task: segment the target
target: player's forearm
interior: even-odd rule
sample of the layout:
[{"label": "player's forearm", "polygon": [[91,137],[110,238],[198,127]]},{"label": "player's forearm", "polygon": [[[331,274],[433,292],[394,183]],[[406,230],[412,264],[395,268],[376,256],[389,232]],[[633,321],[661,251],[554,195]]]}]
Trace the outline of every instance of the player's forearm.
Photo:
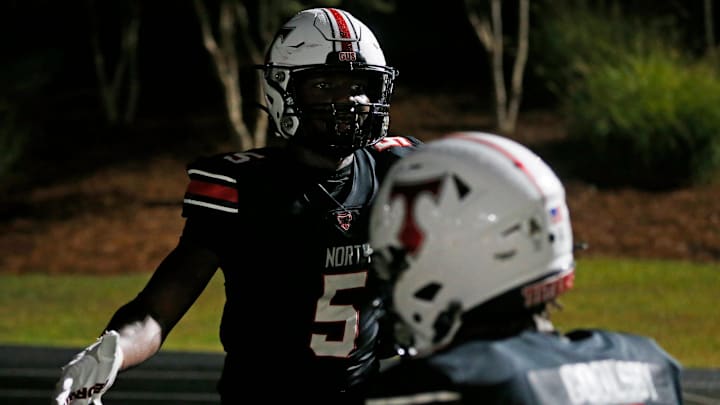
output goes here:
[{"label": "player's forearm", "polygon": [[107,325],[106,330],[116,330],[120,336],[118,343],[123,355],[123,362],[121,366],[121,371],[139,364],[153,356],[160,348],[166,334],[161,325],[136,299],[130,302],[119,309]]},{"label": "player's forearm", "polygon": [[120,336],[119,341],[119,345],[123,355],[123,362],[120,369],[123,370],[137,365],[148,359],[158,352],[162,344],[163,338],[162,330],[158,322],[153,319],[149,314],[145,319],[127,324],[117,330]]}]

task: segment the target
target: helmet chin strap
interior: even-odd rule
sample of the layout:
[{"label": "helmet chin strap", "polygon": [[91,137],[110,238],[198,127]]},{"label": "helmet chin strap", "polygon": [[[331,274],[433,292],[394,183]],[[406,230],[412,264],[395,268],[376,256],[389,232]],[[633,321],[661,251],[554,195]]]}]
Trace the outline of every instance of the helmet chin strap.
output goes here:
[{"label": "helmet chin strap", "polygon": [[[327,119],[323,121],[325,127],[331,132],[335,132],[334,136],[318,134],[306,134],[303,127],[299,128],[298,133],[289,140],[297,147],[309,151],[305,154],[312,158],[324,160],[335,163],[341,163],[348,157],[353,155],[354,151],[365,146],[363,142],[355,142],[355,140],[363,140],[360,136],[362,131],[357,124],[351,133],[345,133],[349,130],[342,125],[352,126],[353,122],[331,119]],[[333,142],[334,139],[352,139],[353,142],[346,144],[339,142]]]}]

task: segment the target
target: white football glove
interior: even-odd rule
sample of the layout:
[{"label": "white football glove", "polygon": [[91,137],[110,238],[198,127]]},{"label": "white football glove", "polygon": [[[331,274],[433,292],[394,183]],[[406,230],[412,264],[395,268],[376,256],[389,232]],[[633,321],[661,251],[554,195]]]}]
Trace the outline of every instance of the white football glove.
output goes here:
[{"label": "white football glove", "polygon": [[113,384],[123,360],[123,355],[118,343],[119,335],[116,331],[107,331],[94,343],[76,355],[69,363],[62,367],[62,376],[56,385],[53,400],[55,405],[102,405],[101,397]]}]

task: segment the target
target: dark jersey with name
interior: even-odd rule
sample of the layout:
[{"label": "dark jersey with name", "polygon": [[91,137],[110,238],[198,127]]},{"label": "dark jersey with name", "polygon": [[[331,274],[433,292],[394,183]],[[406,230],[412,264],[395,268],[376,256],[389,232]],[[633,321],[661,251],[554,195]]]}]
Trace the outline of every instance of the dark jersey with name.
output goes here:
[{"label": "dark jersey with name", "polygon": [[680,382],[680,365],[651,339],[636,335],[596,330],[577,330],[565,335],[531,332],[526,332],[508,339],[492,341],[473,341],[449,348],[430,357],[398,362],[383,371],[373,383],[367,405],[395,404],[445,404],[561,405],[580,404],[655,404],[672,405],[683,404]]},{"label": "dark jersey with name", "polygon": [[[387,137],[375,145],[355,152],[354,162],[345,169],[330,175],[301,166],[283,148],[263,148],[200,159],[187,167],[190,181],[184,200],[183,213],[187,220],[183,236],[217,252],[225,279],[226,301],[220,329],[221,341],[227,354],[220,390],[225,397],[238,389],[246,396],[249,388],[262,392],[270,388],[268,402],[281,397],[318,398],[319,393],[349,390],[378,367],[374,351],[378,334],[375,309],[360,307],[368,300],[368,207],[378,191],[379,184],[392,163],[419,144],[416,138]],[[281,388],[291,379],[299,380],[293,388]]]}]

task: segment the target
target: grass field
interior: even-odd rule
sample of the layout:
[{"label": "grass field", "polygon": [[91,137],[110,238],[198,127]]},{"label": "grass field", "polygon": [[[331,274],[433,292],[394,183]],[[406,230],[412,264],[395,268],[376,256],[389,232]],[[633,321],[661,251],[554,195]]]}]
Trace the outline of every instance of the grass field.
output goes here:
[{"label": "grass field", "polygon": [[[36,275],[16,276],[0,275],[0,344],[4,343],[53,346],[58,347],[83,347],[95,340],[117,308],[134,297],[149,279],[149,274],[114,276],[54,276]],[[224,301],[223,278],[219,271],[196,303],[175,328],[164,344],[165,349],[201,351],[221,351],[218,335],[219,322]]]},{"label": "grass field", "polygon": [[660,261],[639,261],[600,259],[587,259],[578,261],[574,288],[560,300],[565,309],[553,315],[556,326],[564,332],[577,326],[605,328],[651,336],[686,367],[705,367],[720,368],[720,311],[717,306],[720,295],[720,264],[701,265],[682,262]]},{"label": "grass field", "polygon": [[[605,328],[651,336],[686,367],[720,368],[720,312],[716,306],[720,289],[720,266],[691,264],[682,262],[615,260],[608,259],[583,259],[578,262],[575,288],[560,299],[565,308],[553,315],[557,327],[563,332],[580,326]],[[147,280],[150,274],[114,276],[58,276],[30,275],[20,276],[0,275],[0,343],[73,347],[84,347],[96,337],[117,307],[134,297]],[[217,352],[221,350],[218,340],[218,328],[224,297],[222,276],[218,273],[204,293],[167,339],[164,349]]]}]

